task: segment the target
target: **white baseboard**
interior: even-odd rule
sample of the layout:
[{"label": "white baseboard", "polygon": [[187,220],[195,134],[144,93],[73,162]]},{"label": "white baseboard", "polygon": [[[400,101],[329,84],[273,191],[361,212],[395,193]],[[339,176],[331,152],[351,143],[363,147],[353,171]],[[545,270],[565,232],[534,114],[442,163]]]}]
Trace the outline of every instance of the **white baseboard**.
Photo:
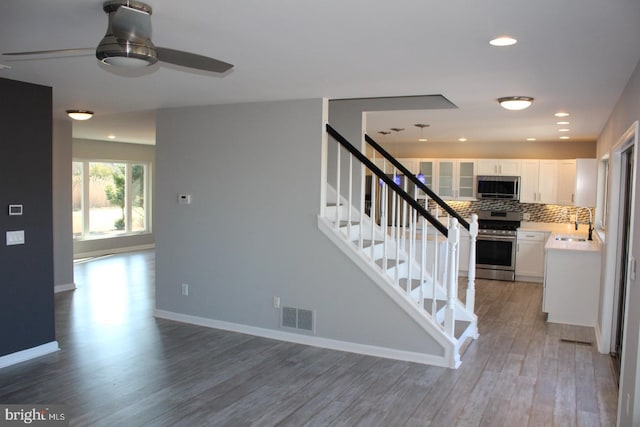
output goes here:
[{"label": "white baseboard", "polygon": [[155,317],[179,322],[251,335],[255,336],[334,350],[404,361],[443,367],[449,367],[444,357],[434,355],[394,349],[363,344],[342,341],[314,336],[296,334],[284,331],[262,328],[212,319],[155,309],[153,313]]},{"label": "white baseboard", "polygon": [[121,253],[132,252],[137,251],[150,250],[155,248],[155,244],[145,244],[143,245],[132,246],[117,248],[107,249],[88,252],[74,253],[74,259],[88,258],[108,255]]},{"label": "white baseboard", "polygon": [[49,354],[60,350],[57,340],[48,343],[0,357],[0,368],[6,367],[29,360]]},{"label": "white baseboard", "polygon": [[70,284],[56,285],[54,287],[54,293],[58,293],[62,292],[71,291],[76,289],[76,287],[75,283],[68,283]]}]

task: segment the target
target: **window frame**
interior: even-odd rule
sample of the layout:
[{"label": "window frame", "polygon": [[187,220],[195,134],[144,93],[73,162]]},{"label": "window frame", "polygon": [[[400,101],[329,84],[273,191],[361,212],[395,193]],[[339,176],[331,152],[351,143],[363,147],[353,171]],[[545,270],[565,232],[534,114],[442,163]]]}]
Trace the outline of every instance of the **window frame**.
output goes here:
[{"label": "window frame", "polygon": [[[151,184],[152,165],[151,162],[142,160],[114,160],[87,158],[74,158],[72,160],[72,166],[80,162],[82,175],[81,184],[81,194],[80,207],[82,214],[82,231],[79,235],[74,233],[73,240],[91,240],[110,239],[131,236],[150,234],[152,233],[152,202],[151,197],[152,193]],[[125,165],[125,192],[124,196],[125,204],[125,231],[113,234],[92,234],[90,220],[90,209],[87,202],[90,198],[90,187],[89,183],[90,175],[88,172],[92,163],[122,164]],[[132,177],[133,166],[141,165],[144,169],[142,190],[143,194],[145,218],[144,219],[145,225],[144,230],[132,231],[133,206]]]}]

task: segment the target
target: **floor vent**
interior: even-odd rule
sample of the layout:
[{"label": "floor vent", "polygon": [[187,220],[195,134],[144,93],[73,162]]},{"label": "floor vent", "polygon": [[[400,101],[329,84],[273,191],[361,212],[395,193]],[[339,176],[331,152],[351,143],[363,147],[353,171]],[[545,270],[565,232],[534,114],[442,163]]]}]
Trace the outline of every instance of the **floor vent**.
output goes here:
[{"label": "floor vent", "polygon": [[289,307],[282,307],[282,316],[281,323],[282,327],[294,328],[311,332],[314,332],[314,312],[311,310]]},{"label": "floor vent", "polygon": [[570,339],[562,338],[561,337],[560,342],[577,344],[581,345],[592,346],[592,342],[576,340]]}]

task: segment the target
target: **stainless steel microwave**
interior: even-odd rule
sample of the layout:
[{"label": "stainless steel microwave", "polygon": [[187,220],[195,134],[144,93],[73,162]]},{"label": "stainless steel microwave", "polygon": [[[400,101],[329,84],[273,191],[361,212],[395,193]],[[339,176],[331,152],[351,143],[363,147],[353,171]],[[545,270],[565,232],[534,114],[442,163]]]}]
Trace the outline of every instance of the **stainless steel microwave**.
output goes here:
[{"label": "stainless steel microwave", "polygon": [[479,199],[519,200],[520,188],[520,176],[495,176],[477,175],[476,196]]}]

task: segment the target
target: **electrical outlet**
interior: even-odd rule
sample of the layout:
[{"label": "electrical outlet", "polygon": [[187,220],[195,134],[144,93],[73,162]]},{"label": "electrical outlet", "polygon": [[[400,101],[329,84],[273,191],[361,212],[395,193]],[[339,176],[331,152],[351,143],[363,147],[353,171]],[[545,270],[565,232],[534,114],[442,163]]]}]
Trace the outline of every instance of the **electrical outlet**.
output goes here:
[{"label": "electrical outlet", "polygon": [[525,221],[529,221],[531,216],[530,217],[530,213],[526,212],[523,213],[523,218],[521,218]]},{"label": "electrical outlet", "polygon": [[576,216],[575,214],[571,214],[569,217],[569,221],[571,222],[575,222],[576,220]]},{"label": "electrical outlet", "polygon": [[189,294],[189,284],[183,283],[181,285],[181,291],[183,296],[188,296]]},{"label": "electrical outlet", "polygon": [[273,299],[273,306],[275,309],[279,309],[280,307],[280,297],[274,296]]}]

